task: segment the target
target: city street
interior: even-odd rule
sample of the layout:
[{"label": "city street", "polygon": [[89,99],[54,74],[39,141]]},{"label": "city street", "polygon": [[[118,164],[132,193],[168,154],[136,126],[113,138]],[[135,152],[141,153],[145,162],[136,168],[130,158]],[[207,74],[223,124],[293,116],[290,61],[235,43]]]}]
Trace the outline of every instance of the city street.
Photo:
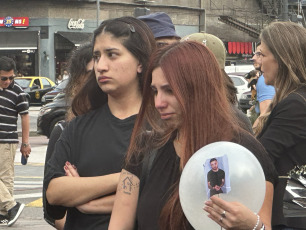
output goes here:
[{"label": "city street", "polygon": [[[43,218],[42,201],[42,193],[43,175],[45,156],[48,140],[45,136],[36,136],[36,123],[37,115],[39,111],[40,107],[31,106],[29,114],[30,114],[30,142],[32,149],[27,165],[21,165],[21,160],[20,147],[17,148],[15,159],[15,175],[14,196],[16,200],[25,204],[26,206],[23,211],[23,212],[17,221],[10,229],[33,229],[48,230],[55,229],[45,222]],[[18,122],[18,131],[21,131],[20,116]],[[6,227],[1,226],[0,229],[5,229]],[[21,143],[21,137],[20,140]]]}]

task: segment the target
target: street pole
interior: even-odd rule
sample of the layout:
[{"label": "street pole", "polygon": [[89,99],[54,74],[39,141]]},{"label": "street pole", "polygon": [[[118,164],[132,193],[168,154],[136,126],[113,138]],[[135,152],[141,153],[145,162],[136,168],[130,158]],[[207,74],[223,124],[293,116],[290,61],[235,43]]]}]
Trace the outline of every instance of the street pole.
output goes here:
[{"label": "street pole", "polygon": [[288,8],[288,0],[282,0],[283,7],[281,8],[283,9],[282,16],[282,20],[285,21],[289,21]]},{"label": "street pole", "polygon": [[95,1],[97,2],[97,29],[99,26],[100,12],[100,0]]}]

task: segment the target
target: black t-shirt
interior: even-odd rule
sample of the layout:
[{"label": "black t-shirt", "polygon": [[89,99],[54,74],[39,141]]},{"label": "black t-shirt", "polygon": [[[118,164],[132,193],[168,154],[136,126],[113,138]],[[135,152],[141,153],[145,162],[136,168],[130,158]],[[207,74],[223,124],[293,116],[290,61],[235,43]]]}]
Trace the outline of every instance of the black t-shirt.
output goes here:
[{"label": "black t-shirt", "polygon": [[[68,123],[66,122],[60,122],[62,123],[58,123],[53,129],[50,135],[50,136],[46,153],[45,161],[45,165],[47,165],[47,163],[50,159],[54,151],[55,145],[61,134],[64,128],[65,128]],[[44,217],[46,221],[54,227],[54,219],[48,216],[46,209],[46,189],[43,185],[43,205]],[[44,175],[46,175],[46,166],[44,170]],[[63,209],[63,212],[65,212],[65,208],[61,208]]]},{"label": "black t-shirt", "polygon": [[221,169],[219,169],[219,170],[215,172],[212,170],[209,171],[207,175],[207,181],[211,183],[209,184],[213,187],[217,185],[220,186],[222,184],[222,180],[226,179],[225,178],[225,172]]},{"label": "black t-shirt", "polygon": [[[178,180],[181,174],[179,167],[180,160],[175,151],[172,140],[158,150],[150,171],[150,176],[146,180],[145,184],[139,198],[137,212],[138,229],[149,230],[159,230],[158,223],[160,214],[163,207],[171,194],[174,183]],[[234,140],[233,142],[237,143],[245,147],[253,153],[261,164],[265,175],[266,181],[269,181],[274,184],[277,179],[277,175],[270,158],[261,144],[252,136],[244,131],[240,136],[240,140]],[[141,178],[142,164],[139,162],[127,165],[126,170],[140,178]],[[189,229],[192,229],[191,225]]]},{"label": "black t-shirt", "polygon": [[[107,104],[98,109],[82,116],[77,117],[68,124],[56,144],[54,152],[51,158],[48,162],[46,166],[44,182],[44,187],[47,188],[51,179],[63,176],[66,176],[63,167],[67,161],[76,166],[80,177],[91,177],[105,175],[120,172],[122,168],[125,154],[130,141],[130,138],[136,117],[135,115],[125,119],[121,120],[112,115]],[[65,229],[79,230],[92,229],[107,230],[110,218],[110,214],[93,214],[89,215],[81,213],[75,208],[68,208]],[[58,219],[63,217],[66,208],[59,206],[52,206],[47,203],[47,213],[51,218]]]}]

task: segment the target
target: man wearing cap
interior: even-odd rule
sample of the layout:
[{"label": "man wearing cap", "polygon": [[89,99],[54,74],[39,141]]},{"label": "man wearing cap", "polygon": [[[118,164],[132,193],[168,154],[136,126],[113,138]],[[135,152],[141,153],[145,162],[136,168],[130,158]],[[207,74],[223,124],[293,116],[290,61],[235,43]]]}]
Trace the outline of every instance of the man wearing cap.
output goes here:
[{"label": "man wearing cap", "polygon": [[158,13],[153,13],[148,15],[140,16],[139,15],[138,19],[146,23],[152,31],[154,35],[156,42],[157,47],[160,47],[171,44],[180,40],[180,38],[176,33],[175,28],[171,19],[166,13],[162,12],[156,12]]},{"label": "man wearing cap", "polygon": [[0,127],[0,226],[3,225],[12,226],[16,221],[20,215],[25,205],[15,201],[13,196],[14,178],[14,160],[18,143],[17,123],[18,115],[20,113],[22,124],[22,142],[20,150],[21,154],[25,157],[28,157],[31,151],[31,148],[29,144],[29,119],[28,110],[29,106],[24,92],[21,87],[14,82],[16,65],[12,58],[5,57],[0,57],[0,120],[1,118]]},{"label": "man wearing cap", "polygon": [[226,74],[225,70],[226,50],[223,42],[217,37],[211,34],[202,32],[198,33],[194,33],[186,36],[181,39],[183,41],[191,40],[201,43],[207,47],[215,56],[221,70],[223,76],[224,84],[227,90],[226,92],[228,100],[232,105],[232,107],[238,119],[239,125],[247,131],[253,134],[252,126],[250,121],[248,117],[241,111],[237,107],[237,90],[229,76]]}]

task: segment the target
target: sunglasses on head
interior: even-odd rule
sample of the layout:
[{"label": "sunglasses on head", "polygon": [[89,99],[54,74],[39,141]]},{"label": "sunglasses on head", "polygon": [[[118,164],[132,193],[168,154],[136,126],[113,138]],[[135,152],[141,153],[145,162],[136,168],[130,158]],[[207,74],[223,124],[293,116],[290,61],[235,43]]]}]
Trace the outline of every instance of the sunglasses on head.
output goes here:
[{"label": "sunglasses on head", "polygon": [[9,79],[11,81],[15,78],[12,76],[8,77],[1,77],[2,82],[3,81],[7,81]]}]

